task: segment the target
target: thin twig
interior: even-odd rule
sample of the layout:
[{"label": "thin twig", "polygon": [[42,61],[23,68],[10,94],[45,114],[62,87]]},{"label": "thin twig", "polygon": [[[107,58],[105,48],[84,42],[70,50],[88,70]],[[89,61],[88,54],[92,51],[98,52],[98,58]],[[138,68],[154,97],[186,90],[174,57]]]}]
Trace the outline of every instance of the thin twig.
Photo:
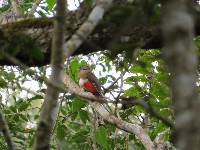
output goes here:
[{"label": "thin twig", "polygon": [[31,9],[28,13],[28,17],[32,17],[36,11],[37,7],[38,7],[42,0],[36,0],[34,4],[33,4]]},{"label": "thin twig", "polygon": [[[148,111],[153,114],[150,115],[152,115],[158,119],[163,121],[164,124],[171,126],[169,127],[174,127],[174,125],[171,121],[167,119],[167,120],[159,114],[151,107],[149,107],[147,103],[145,102],[143,106],[142,103],[143,102],[139,102],[140,100],[132,102],[133,101],[131,101],[126,104],[130,104],[135,105],[140,104],[145,108],[148,108],[145,110],[149,110]],[[79,96],[85,99],[82,99],[88,101],[86,102],[92,101],[96,101],[102,103],[115,103],[116,105],[116,102],[112,102],[114,101],[107,98],[99,99],[98,99],[94,96],[90,95],[89,93],[83,92],[81,91],[77,94],[77,91],[73,91],[71,90],[69,91],[73,94],[75,93]],[[66,92],[68,92],[68,90],[60,86],[59,86],[54,82],[49,81],[47,78],[41,77],[36,74],[37,73],[32,70],[30,70],[31,73],[36,75],[36,76],[42,80],[48,85],[52,85],[54,87]],[[20,66],[25,69],[27,69],[29,68],[15,58],[6,53],[3,55],[7,56],[8,59],[14,63]],[[69,78],[70,77],[65,77],[65,82],[67,78]],[[122,103],[123,105],[124,103],[124,102]],[[151,108],[152,109],[147,109],[150,108]],[[68,85],[67,87],[69,87]],[[71,89],[73,89],[72,87]],[[122,102],[118,102],[120,103]]]},{"label": "thin twig", "polygon": [[38,107],[33,107],[35,108],[30,108],[20,112],[15,113],[5,114],[5,116],[12,116],[17,115],[24,114],[31,110],[36,109],[41,109]]},{"label": "thin twig", "polygon": [[29,75],[33,75],[33,73],[36,77],[37,78],[45,82],[45,84],[49,85],[59,90],[65,91],[65,88],[59,85],[54,81],[49,80],[49,79],[44,76],[42,77],[37,74],[37,72],[31,69],[23,63],[8,53],[4,51],[3,53],[1,50],[1,54],[14,64],[17,65],[24,70],[26,70]]},{"label": "thin twig", "polygon": [[121,80],[121,75],[126,73],[124,72],[122,73],[121,73],[120,77],[119,77],[106,88],[104,88],[104,94],[108,92],[118,81],[120,78]]},{"label": "thin twig", "polygon": [[92,119],[92,141],[93,143],[92,144],[93,150],[97,150],[96,137],[96,130],[98,123],[98,118],[97,114],[94,109],[92,109],[93,113],[93,117],[91,117]]},{"label": "thin twig", "polygon": [[115,107],[115,111],[114,111],[116,115],[117,113],[117,107],[118,109],[117,105],[119,101],[119,98],[122,92],[123,88],[123,79],[125,72],[125,71],[121,73],[120,76],[121,85],[120,86],[120,90],[117,97],[115,98],[116,102]]},{"label": "thin twig", "polygon": [[125,141],[125,149],[128,150],[129,150],[129,133],[126,133],[126,134],[125,138],[126,136]]},{"label": "thin twig", "polygon": [[54,132],[57,126],[58,121],[57,123],[58,117],[60,116],[61,111],[59,110],[63,107],[62,106],[66,93],[64,93],[60,101],[60,104],[58,109],[58,113],[56,118],[56,122],[55,120],[56,124],[55,122],[54,126],[51,133],[55,133]]},{"label": "thin twig", "polygon": [[18,16],[18,18],[21,17],[22,17],[22,13],[20,9],[20,5],[18,0],[11,0],[11,3],[13,11],[17,18]]},{"label": "thin twig", "polygon": [[[23,90],[34,95],[44,95],[42,93],[36,92],[32,90],[25,87],[20,86],[19,88],[22,90]],[[15,88],[18,87],[13,85],[13,83],[11,87],[11,85],[7,85],[8,88]]]},{"label": "thin twig", "polygon": [[[142,128],[138,125],[129,123],[118,118],[111,113],[106,110],[103,105],[98,102],[100,102],[105,103],[103,102],[108,102],[108,99],[104,98],[98,98],[93,95],[89,93],[83,92],[80,87],[66,75],[65,82],[66,86],[70,92],[81,97],[89,102],[92,107],[93,108],[101,115],[104,120],[114,125],[118,128],[128,132],[131,133],[135,134],[141,141],[148,150],[153,150],[154,145],[150,138]],[[112,100],[109,101],[112,102]],[[94,102],[95,101],[97,102]]]},{"label": "thin twig", "polygon": [[143,100],[136,100],[130,97],[128,101],[124,101],[124,100],[119,103],[122,103],[122,105],[124,104],[128,104],[133,106],[135,105],[139,105],[141,106],[146,110],[153,116],[160,120],[165,124],[170,127],[174,129],[174,123],[170,120],[169,119],[162,116],[157,112],[154,110],[152,106]]}]

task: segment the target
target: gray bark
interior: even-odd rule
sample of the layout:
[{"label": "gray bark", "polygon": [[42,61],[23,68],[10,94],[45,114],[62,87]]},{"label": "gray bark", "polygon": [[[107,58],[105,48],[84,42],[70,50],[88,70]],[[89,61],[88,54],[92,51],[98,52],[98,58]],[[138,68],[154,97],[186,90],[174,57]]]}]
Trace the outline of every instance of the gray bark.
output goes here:
[{"label": "gray bark", "polygon": [[[50,149],[50,140],[52,133],[53,128],[55,123],[58,111],[58,101],[60,90],[49,84],[47,88],[47,90],[44,101],[41,111],[40,120],[38,125],[34,147],[35,150],[46,150]],[[51,64],[52,72],[50,79],[50,81],[57,84],[61,86],[63,81],[64,73],[64,66],[63,68],[64,60],[64,52],[63,48],[64,40],[64,25],[65,27],[64,18],[66,10],[66,0],[57,0],[56,14],[56,18],[54,26],[54,36],[52,46]]]},{"label": "gray bark", "polygon": [[165,50],[166,62],[168,65],[170,73],[172,94],[173,105],[175,113],[175,129],[176,127],[175,141],[176,147],[181,150],[198,150],[200,147],[200,120],[199,116],[200,112],[199,106],[200,108],[199,100],[197,96],[196,86],[196,82],[197,76],[196,77],[197,61],[197,56],[195,53],[195,48],[193,43],[194,33],[194,20],[189,11],[189,6],[190,1],[184,0],[178,0],[176,1],[172,1],[166,5],[166,6],[163,18],[163,29],[165,45]]}]

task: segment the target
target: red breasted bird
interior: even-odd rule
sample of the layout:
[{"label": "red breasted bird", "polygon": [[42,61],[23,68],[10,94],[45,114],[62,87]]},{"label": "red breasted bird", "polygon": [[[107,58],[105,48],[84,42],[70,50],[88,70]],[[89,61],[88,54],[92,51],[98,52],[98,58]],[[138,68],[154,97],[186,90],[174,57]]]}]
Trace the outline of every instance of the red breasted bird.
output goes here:
[{"label": "red breasted bird", "polygon": [[91,93],[96,96],[102,96],[102,93],[101,86],[97,78],[92,72],[89,66],[85,65],[81,67],[80,67],[78,75],[80,79],[79,78],[79,83],[80,87],[81,87],[85,90]]}]

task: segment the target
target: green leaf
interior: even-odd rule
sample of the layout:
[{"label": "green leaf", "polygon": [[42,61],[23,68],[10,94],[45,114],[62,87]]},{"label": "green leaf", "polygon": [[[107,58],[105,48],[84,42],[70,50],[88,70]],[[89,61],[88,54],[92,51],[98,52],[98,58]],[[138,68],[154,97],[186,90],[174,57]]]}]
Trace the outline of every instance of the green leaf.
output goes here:
[{"label": "green leaf", "polygon": [[169,90],[167,86],[163,84],[158,82],[154,82],[152,85],[152,94],[158,98],[163,99],[167,97],[168,95],[169,97]]},{"label": "green leaf", "polygon": [[22,115],[22,113],[20,116],[22,120],[26,121],[27,123],[29,121],[27,116],[26,115]]},{"label": "green leaf", "polygon": [[172,102],[170,98],[171,97],[167,97],[167,98],[160,101],[162,107],[165,108],[163,107],[168,108],[172,105]]},{"label": "green leaf", "polygon": [[87,119],[89,122],[89,116],[87,111],[83,110],[82,109],[79,113],[79,116],[83,123],[86,123]]},{"label": "green leaf", "polygon": [[164,125],[164,124],[159,122],[156,127],[157,128],[152,128],[154,129],[150,131],[150,137],[153,139],[160,133],[164,131],[165,129],[166,131],[166,125]]},{"label": "green leaf", "polygon": [[7,85],[7,83],[4,79],[0,78],[0,87],[5,88]]},{"label": "green leaf", "polygon": [[31,56],[34,60],[35,59],[39,61],[42,61],[44,59],[44,55],[41,50],[42,49],[37,48],[33,48],[31,51]]},{"label": "green leaf", "polygon": [[86,103],[78,99],[77,99],[73,101],[72,106],[72,112],[80,111],[82,107],[83,108],[84,107]]},{"label": "green leaf", "polygon": [[132,114],[133,114],[133,110],[131,109],[130,109],[120,112],[120,117],[124,119],[125,119]]},{"label": "green leaf", "polygon": [[72,138],[75,142],[79,143],[83,143],[86,142],[88,136],[88,132],[86,130],[82,130],[82,131],[76,133]]},{"label": "green leaf", "polygon": [[17,107],[13,106],[10,106],[10,110],[15,113],[17,113]]},{"label": "green leaf", "polygon": [[73,114],[72,112],[71,119],[71,120],[75,120],[78,114],[79,113],[75,112]]},{"label": "green leaf", "polygon": [[5,76],[6,79],[11,81],[12,80],[16,79],[15,78],[15,74],[12,72],[8,73],[6,73]]},{"label": "green leaf", "polygon": [[198,36],[193,40],[195,41],[195,45],[200,49],[200,36]]},{"label": "green leaf", "polygon": [[132,86],[132,87],[124,91],[124,96],[128,96],[139,97],[141,96],[141,92],[139,90],[136,86]]},{"label": "green leaf", "polygon": [[34,100],[43,99],[43,96],[40,95],[36,95],[31,98],[27,100],[31,101]]},{"label": "green leaf", "polygon": [[144,108],[141,106],[135,106],[134,108],[134,112],[139,113],[143,113],[144,112]]},{"label": "green leaf", "polygon": [[48,7],[49,11],[50,9],[51,11],[54,6],[56,2],[56,0],[46,0]]},{"label": "green leaf", "polygon": [[67,115],[68,114],[66,110],[64,109],[66,108],[61,108],[61,111],[63,115]]},{"label": "green leaf", "polygon": [[127,83],[131,83],[135,81],[136,81],[140,82],[138,81],[143,82],[147,82],[148,80],[145,76],[141,75],[142,76],[132,76],[125,79],[126,84]]},{"label": "green leaf", "polygon": [[65,137],[66,136],[66,132],[64,131],[66,131],[66,127],[63,125],[58,125],[56,131],[56,135],[58,139],[62,141]]},{"label": "green leaf", "polygon": [[19,106],[18,110],[21,111],[25,110],[26,109],[27,109],[30,104],[30,103],[25,102],[27,101],[22,101]]},{"label": "green leaf", "polygon": [[145,74],[149,73],[147,69],[148,68],[143,67],[139,65],[136,65],[132,67],[131,70],[132,73],[138,73]]},{"label": "green leaf", "polygon": [[89,6],[91,6],[94,0],[85,0],[86,4]]},{"label": "green leaf", "polygon": [[104,149],[108,150],[109,148],[108,140],[106,128],[105,128],[102,126],[98,128],[96,132],[96,139],[97,143],[103,147]]},{"label": "green leaf", "polygon": [[100,78],[99,79],[99,80],[102,85],[106,83],[107,81],[107,77],[102,77]]},{"label": "green leaf", "polygon": [[111,14],[108,16],[106,18],[107,21],[114,22],[120,24],[129,17],[130,17],[130,16],[132,13],[132,9],[131,7],[127,7],[119,6],[121,7],[115,6],[117,7],[113,7],[111,10]]},{"label": "green leaf", "polygon": [[155,74],[155,78],[159,80],[160,81],[166,82],[168,79],[169,78],[167,74],[163,72],[162,72]]},{"label": "green leaf", "polygon": [[163,116],[166,117],[170,116],[172,114],[170,110],[171,109],[161,109],[159,113]]},{"label": "green leaf", "polygon": [[79,80],[78,79],[78,72],[80,65],[79,67],[79,62],[78,58],[74,58],[73,61],[72,59],[68,69],[70,77],[71,78],[75,81]]}]

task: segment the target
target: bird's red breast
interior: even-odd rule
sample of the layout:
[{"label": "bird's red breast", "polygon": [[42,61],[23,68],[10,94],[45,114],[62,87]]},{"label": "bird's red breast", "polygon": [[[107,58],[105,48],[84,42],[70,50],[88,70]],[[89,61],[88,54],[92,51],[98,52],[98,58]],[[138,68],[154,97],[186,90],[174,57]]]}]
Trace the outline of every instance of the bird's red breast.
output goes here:
[{"label": "bird's red breast", "polygon": [[100,95],[100,94],[97,89],[93,82],[92,82],[89,80],[87,81],[83,84],[84,89],[89,92],[90,92],[95,95],[98,96],[96,95]]},{"label": "bird's red breast", "polygon": [[93,74],[88,66],[83,66],[85,67],[81,67],[78,74],[79,76],[79,83],[80,87],[84,88],[87,91],[91,93],[96,96],[102,96],[101,87],[100,83],[98,81],[97,77]]}]

